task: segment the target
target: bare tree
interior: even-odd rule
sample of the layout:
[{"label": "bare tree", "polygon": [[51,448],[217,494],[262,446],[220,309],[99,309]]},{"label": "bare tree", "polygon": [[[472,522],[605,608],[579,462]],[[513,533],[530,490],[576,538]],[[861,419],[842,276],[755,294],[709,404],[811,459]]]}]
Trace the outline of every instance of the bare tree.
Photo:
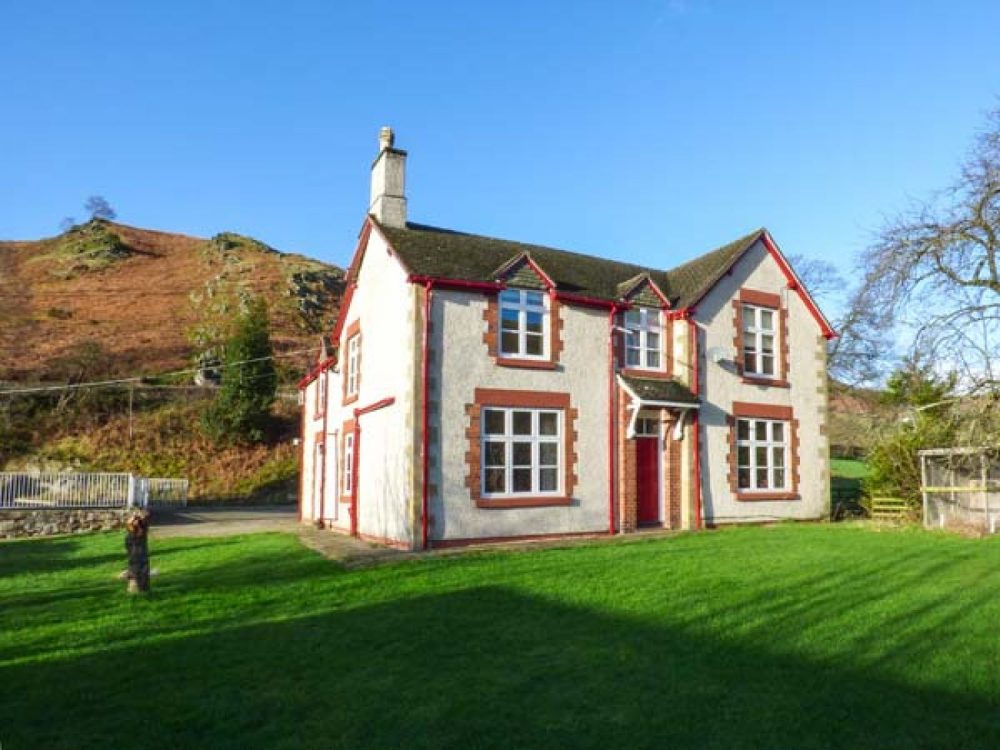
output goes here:
[{"label": "bare tree", "polygon": [[899,329],[913,352],[960,374],[960,387],[969,392],[993,391],[999,383],[996,369],[1000,362],[1000,193],[1000,108],[989,115],[989,126],[977,139],[956,183],[929,202],[920,204],[883,227],[875,244],[863,253],[859,261],[865,275],[853,303],[868,330]]},{"label": "bare tree", "polygon": [[99,218],[109,220],[114,220],[117,216],[116,212],[108,201],[103,196],[93,195],[86,199],[84,205],[85,211],[89,214],[91,218]]}]

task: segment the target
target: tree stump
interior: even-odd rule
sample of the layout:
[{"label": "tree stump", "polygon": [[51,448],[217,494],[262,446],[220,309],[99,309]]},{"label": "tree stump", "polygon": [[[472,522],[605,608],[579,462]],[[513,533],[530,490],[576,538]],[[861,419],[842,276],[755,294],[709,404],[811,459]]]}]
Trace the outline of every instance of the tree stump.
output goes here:
[{"label": "tree stump", "polygon": [[149,514],[139,510],[126,523],[126,531],[125,544],[128,562],[127,575],[128,586],[127,591],[131,594],[148,592],[150,575],[148,544]]}]

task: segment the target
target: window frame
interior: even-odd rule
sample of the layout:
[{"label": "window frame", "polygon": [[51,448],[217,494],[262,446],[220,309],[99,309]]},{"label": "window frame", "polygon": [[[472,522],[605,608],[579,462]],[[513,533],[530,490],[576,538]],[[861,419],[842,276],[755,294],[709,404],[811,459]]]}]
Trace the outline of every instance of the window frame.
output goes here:
[{"label": "window frame", "polygon": [[[741,368],[744,375],[749,377],[777,381],[781,379],[780,342],[780,309],[749,302],[741,301],[741,329],[740,333],[741,349]],[[761,325],[763,312],[771,313],[771,328],[766,328]],[[772,338],[772,347],[770,353],[765,354],[763,342],[766,335]],[[764,356],[771,358],[772,373],[764,372]],[[750,369],[747,365],[748,352],[755,357],[755,369]],[[754,338],[753,348],[749,350],[746,340],[748,335]]]},{"label": "window frame", "polygon": [[[622,368],[626,370],[664,372],[666,363],[666,334],[663,311],[657,307],[637,306],[621,313],[620,325],[624,330],[620,332],[621,340]],[[658,337],[658,344],[655,350],[649,346],[649,336],[653,332]],[[629,350],[638,352],[638,364],[629,363]],[[654,351],[657,355],[658,362],[655,366],[648,363],[649,354]],[[630,324],[629,316],[633,314],[638,314],[639,319],[637,324]],[[655,316],[655,321],[650,320]]]},{"label": "window frame", "polygon": [[341,497],[351,497],[353,493],[354,483],[354,453],[355,449],[354,440],[354,433],[352,429],[351,431],[345,431],[343,438],[343,459],[341,475],[341,484],[340,493]]},{"label": "window frame", "polygon": [[[564,451],[565,410],[557,407],[482,406],[480,417],[480,486],[482,490],[479,497],[484,501],[529,498],[558,498],[564,495],[565,458]],[[487,471],[503,468],[505,490],[501,492],[491,492],[487,490]],[[514,463],[514,443],[528,443],[531,447],[531,459],[528,465]],[[531,429],[529,433],[516,434],[513,425],[515,412],[531,414]],[[527,490],[514,490],[514,471],[525,468],[530,469],[531,485]],[[504,464],[488,464],[488,453],[487,446],[490,442],[504,445]],[[504,433],[488,432],[487,422],[490,412],[503,413]],[[556,415],[556,433],[549,435],[541,435],[540,426],[542,414]],[[553,490],[541,490],[541,474],[543,470],[555,471],[556,486]],[[556,457],[554,464],[541,462],[541,445],[555,445]]]},{"label": "window frame", "polygon": [[360,331],[354,333],[348,337],[345,343],[346,354],[345,359],[345,370],[344,374],[345,382],[345,398],[350,399],[357,398],[360,390]]},{"label": "window frame", "polygon": [[[735,460],[737,489],[740,494],[785,493],[791,491],[790,471],[792,425],[790,420],[765,418],[752,416],[737,416],[734,423],[736,456]],[[749,472],[748,477],[749,486],[740,486],[740,473],[745,470]],[[761,470],[766,471],[767,485],[762,487],[758,485],[758,477]],[[774,429],[776,425],[782,425],[782,440],[774,440]],[[747,438],[740,439],[740,423],[747,423]],[[757,438],[757,425],[765,425],[765,439]],[[761,448],[765,450],[765,465],[761,466],[758,461],[758,452]],[[747,448],[747,463],[740,463],[740,448]],[[780,449],[782,458],[780,467],[774,460],[775,449]],[[779,486],[774,479],[776,471],[782,471],[782,482]]]},{"label": "window frame", "polygon": [[[497,299],[497,357],[504,360],[523,360],[541,362],[549,361],[552,356],[550,338],[551,324],[551,307],[548,294],[541,290],[509,287],[498,292]],[[504,328],[504,310],[514,310],[517,315],[517,330],[518,352],[506,351],[504,347],[504,333],[511,331]],[[540,313],[542,320],[541,331],[537,333],[528,331],[527,317],[531,313]],[[541,338],[541,353],[536,354],[527,353],[528,336]],[[541,299],[540,305],[528,302],[528,295],[538,295]],[[508,296],[516,293],[519,297],[513,302]]]}]

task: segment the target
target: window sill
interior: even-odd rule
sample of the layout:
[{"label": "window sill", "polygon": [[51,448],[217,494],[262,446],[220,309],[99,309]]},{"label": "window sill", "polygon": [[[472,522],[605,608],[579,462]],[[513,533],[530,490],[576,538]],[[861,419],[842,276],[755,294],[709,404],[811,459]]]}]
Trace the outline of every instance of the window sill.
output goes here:
[{"label": "window sill", "polygon": [[740,501],[783,501],[800,500],[800,495],[795,492],[757,492],[751,493],[741,492],[737,492],[736,499]]},{"label": "window sill", "polygon": [[780,388],[789,388],[790,385],[788,381],[775,378],[770,378],[763,376],[752,376],[746,375],[742,377],[742,381],[744,384],[766,386]]},{"label": "window sill", "polygon": [[503,367],[544,370],[555,370],[557,366],[556,363],[549,360],[541,360],[521,359],[505,357],[499,357],[495,360],[497,365]]},{"label": "window sill", "polygon": [[566,506],[572,505],[573,500],[569,497],[518,497],[514,498],[504,498],[488,499],[480,498],[475,500],[477,508],[491,509],[537,507]]},{"label": "window sill", "polygon": [[342,405],[346,406],[355,402],[358,400],[359,394],[356,394],[348,396],[344,396],[343,400]]},{"label": "window sill", "polygon": [[671,379],[671,375],[668,371],[661,369],[646,369],[633,367],[631,368],[623,368],[618,372],[625,377],[634,377],[652,379],[660,379],[667,380]]}]

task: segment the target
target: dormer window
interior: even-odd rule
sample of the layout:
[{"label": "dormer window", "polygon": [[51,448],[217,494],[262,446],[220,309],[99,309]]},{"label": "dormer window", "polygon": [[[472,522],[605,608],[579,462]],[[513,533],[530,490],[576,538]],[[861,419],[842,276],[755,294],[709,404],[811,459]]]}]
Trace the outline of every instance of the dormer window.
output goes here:
[{"label": "dormer window", "polygon": [[547,298],[543,292],[539,291],[519,289],[506,289],[499,294],[500,322],[500,357],[544,360],[549,357],[548,347],[549,333]]},{"label": "dormer window", "polygon": [[622,322],[625,330],[622,334],[623,340],[624,366],[629,369],[647,369],[658,370],[662,369],[663,355],[662,346],[663,336],[661,311],[654,308],[641,307],[625,311]]}]

